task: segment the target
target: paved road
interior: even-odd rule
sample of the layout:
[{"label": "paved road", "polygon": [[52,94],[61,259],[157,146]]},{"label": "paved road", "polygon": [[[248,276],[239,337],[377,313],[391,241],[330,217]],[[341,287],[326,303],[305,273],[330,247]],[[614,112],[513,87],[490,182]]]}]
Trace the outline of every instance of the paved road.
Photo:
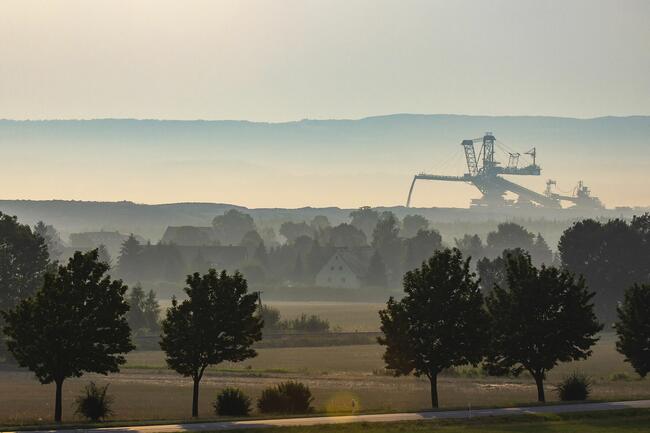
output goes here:
[{"label": "paved road", "polygon": [[[57,433],[159,433],[194,432],[222,430],[249,429],[257,428],[272,427],[304,426],[364,422],[387,422],[424,420],[479,417],[513,415],[602,411],[635,408],[650,408],[650,400],[599,403],[587,403],[563,405],[552,405],[493,409],[465,410],[406,413],[376,414],[344,416],[292,418],[279,419],[180,424],[101,428],[82,430],[56,430]],[[44,433],[48,431],[36,431],[34,432],[19,432],[22,433]]]}]

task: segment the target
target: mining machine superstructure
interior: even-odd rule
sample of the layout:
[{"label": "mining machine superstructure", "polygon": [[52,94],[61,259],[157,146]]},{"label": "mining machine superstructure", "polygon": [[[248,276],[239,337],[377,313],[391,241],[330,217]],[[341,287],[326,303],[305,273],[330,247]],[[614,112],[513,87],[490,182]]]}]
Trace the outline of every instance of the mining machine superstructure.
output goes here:
[{"label": "mining machine superstructure", "polygon": [[[559,195],[551,191],[551,187],[555,183],[547,184],[547,191],[542,194],[520,185],[502,177],[504,175],[527,176],[540,176],[541,168],[537,163],[537,149],[533,148],[523,153],[531,158],[531,162],[524,166],[519,166],[522,153],[508,151],[508,164],[504,167],[495,158],[495,144],[497,140],[491,132],[487,132],[483,137],[464,140],[460,143],[464,151],[468,172],[461,176],[453,176],[437,174],[420,173],[414,176],[409,191],[406,206],[410,207],[411,200],[416,180],[427,180],[451,182],[462,182],[472,184],[482,193],[482,197],[471,201],[472,207],[540,207],[552,209],[561,209],[561,201],[566,200],[572,202],[577,206],[586,207],[603,207],[596,197],[591,197],[589,189],[581,182],[572,196]],[[505,196],[508,192],[517,195],[517,201],[506,200]],[[478,151],[474,145],[480,143]]]}]

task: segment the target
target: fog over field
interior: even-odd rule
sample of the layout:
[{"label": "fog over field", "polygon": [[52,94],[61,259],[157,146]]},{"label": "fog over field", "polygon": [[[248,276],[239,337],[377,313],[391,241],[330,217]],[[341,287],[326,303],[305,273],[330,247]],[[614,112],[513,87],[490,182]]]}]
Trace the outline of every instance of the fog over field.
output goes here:
[{"label": "fog over field", "polygon": [[[56,199],[102,201],[128,200],[140,203],[204,202],[233,204],[254,208],[269,208],[389,206],[404,205],[412,176],[419,172],[458,175],[468,172],[460,141],[492,132],[501,146],[496,156],[504,166],[508,161],[507,148],[522,153],[522,162],[531,158],[523,154],[535,146],[542,176],[518,176],[513,180],[539,192],[543,192],[547,178],[557,180],[558,191],[570,192],[581,179],[608,206],[650,206],[650,193],[648,189],[650,117],[644,116],[583,119],[551,117],[509,117],[396,114],[355,120],[306,120],[283,123],[235,121],[98,120],[0,121],[0,142],[5,160],[11,161],[0,173],[0,180],[5,184],[0,198]],[[417,185],[412,205],[418,207],[467,207],[471,199],[481,195],[473,186],[460,183],[426,182]]]},{"label": "fog over field", "polygon": [[0,13],[0,431],[43,433],[120,429],[134,433],[192,432],[262,427],[274,433],[433,432],[647,433],[650,413],[650,0],[217,0],[1,0]]}]

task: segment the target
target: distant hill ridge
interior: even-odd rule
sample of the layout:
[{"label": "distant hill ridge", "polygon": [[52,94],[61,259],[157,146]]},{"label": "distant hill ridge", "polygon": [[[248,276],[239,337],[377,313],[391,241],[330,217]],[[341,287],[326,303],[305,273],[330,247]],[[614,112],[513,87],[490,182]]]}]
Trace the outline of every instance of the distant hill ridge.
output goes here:
[{"label": "distant hill ridge", "polygon": [[[113,202],[62,200],[0,200],[0,211],[10,215],[16,215],[24,223],[32,225],[41,220],[53,225],[65,234],[87,231],[118,231],[122,233],[136,233],[154,242],[160,240],[168,226],[210,226],[213,218],[231,209],[236,209],[249,214],[259,223],[266,225],[278,225],[283,221],[308,221],[317,215],[326,215],[333,225],[349,221],[349,213],[355,209],[334,207],[270,208],[249,208],[232,204],[216,203],[188,203],[142,204],[125,201]],[[391,211],[401,218],[409,214],[420,214],[429,219],[434,227],[439,223],[471,222],[516,220],[563,221],[567,224],[574,220],[584,217],[608,218],[629,217],[650,211],[650,208],[624,208],[594,211],[523,209],[507,211],[500,210],[449,208],[408,208],[401,206],[392,207],[375,207],[379,211]]]},{"label": "distant hill ridge", "polygon": [[[95,177],[101,179],[92,185],[98,191],[110,186],[111,177],[125,174],[136,182],[132,187],[137,191],[140,171],[152,167],[157,170],[145,177],[150,187],[169,188],[178,176],[197,177],[193,187],[215,186],[210,195],[223,203],[175,203],[148,205],[125,202],[33,201],[0,200],[0,211],[16,214],[30,223],[42,219],[66,232],[104,229],[124,232],[133,231],[153,240],[159,239],[168,225],[209,225],[213,217],[229,208],[246,208],[233,204],[247,195],[243,188],[249,184],[269,189],[268,194],[285,194],[296,181],[307,184],[298,197],[304,203],[338,203],[337,194],[342,184],[359,205],[376,203],[401,204],[405,202],[411,177],[420,171],[457,175],[465,170],[460,142],[491,130],[500,141],[521,152],[536,146],[542,174],[530,187],[541,192],[546,178],[554,178],[565,192],[582,179],[607,206],[634,203],[650,205],[650,145],[650,116],[606,117],[587,119],[540,116],[492,116],[405,114],[394,114],[358,119],[324,119],[271,123],[240,120],[148,120],[127,119],[0,121],[0,147],[3,159],[20,169],[12,174],[0,169],[0,198],[22,197],[15,177],[33,173],[41,175],[40,183],[49,188],[46,196],[57,196],[56,178],[59,167],[70,172],[79,169],[83,179]],[[346,221],[350,210],[333,207],[308,207],[299,209],[248,209],[257,220],[303,219],[319,214],[327,215],[333,222]],[[507,218],[494,212],[462,209],[429,208],[418,211],[433,220],[442,221]],[[558,214],[536,211],[522,216],[537,218],[573,218],[571,211]],[[219,183],[241,177],[247,182],[225,183],[230,195],[222,194]],[[414,195],[436,206],[436,199],[419,190]],[[451,153],[457,153],[454,167],[441,167]],[[387,207],[400,215],[415,212],[399,206]],[[268,180],[281,178],[272,188],[266,186]],[[328,182],[338,176],[345,180],[333,185]],[[606,215],[619,215],[620,211],[607,211]],[[181,192],[169,196],[182,197]]]}]

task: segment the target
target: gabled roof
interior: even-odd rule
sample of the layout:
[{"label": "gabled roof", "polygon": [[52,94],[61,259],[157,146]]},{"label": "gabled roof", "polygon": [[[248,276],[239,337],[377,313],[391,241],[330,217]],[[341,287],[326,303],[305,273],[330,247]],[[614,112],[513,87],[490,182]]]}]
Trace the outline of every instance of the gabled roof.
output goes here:
[{"label": "gabled roof", "polygon": [[161,243],[172,243],[179,246],[199,246],[218,245],[219,243],[214,230],[212,227],[182,226],[168,226],[161,240]]},{"label": "gabled roof", "polygon": [[367,273],[369,262],[369,255],[367,250],[372,250],[369,248],[356,248],[352,249],[346,248],[338,248],[332,255],[325,265],[326,266],[337,256],[347,265],[354,274],[361,278]]},{"label": "gabled roof", "polygon": [[363,262],[356,255],[349,251],[340,251],[334,254],[338,254],[341,259],[345,262],[352,272],[354,272],[357,276],[361,277],[365,275],[367,271],[367,266],[365,266]]}]

